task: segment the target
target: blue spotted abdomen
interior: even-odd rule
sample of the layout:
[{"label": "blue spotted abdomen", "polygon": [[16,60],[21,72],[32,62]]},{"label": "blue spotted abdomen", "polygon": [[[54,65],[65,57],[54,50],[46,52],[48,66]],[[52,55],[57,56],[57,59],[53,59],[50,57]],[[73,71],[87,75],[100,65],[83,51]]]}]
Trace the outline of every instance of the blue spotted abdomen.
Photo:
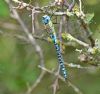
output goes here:
[{"label": "blue spotted abdomen", "polygon": [[56,35],[55,35],[52,33],[50,33],[50,36],[52,40],[54,43],[57,54],[59,65],[60,63],[60,68],[61,72],[66,80],[67,77],[67,72],[65,68],[64,61],[62,55],[60,51],[60,48],[57,42]]}]

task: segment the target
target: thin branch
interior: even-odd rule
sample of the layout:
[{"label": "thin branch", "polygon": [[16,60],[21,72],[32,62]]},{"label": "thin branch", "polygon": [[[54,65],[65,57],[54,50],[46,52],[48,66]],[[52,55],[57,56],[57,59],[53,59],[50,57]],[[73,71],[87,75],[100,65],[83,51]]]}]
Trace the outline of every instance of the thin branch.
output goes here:
[{"label": "thin branch", "polygon": [[32,86],[28,86],[28,90],[27,90],[26,94],[31,94],[34,89],[38,86],[44,76],[46,72],[43,70],[38,78],[35,82],[35,84],[34,82]]},{"label": "thin branch", "polygon": [[79,8],[81,14],[82,12],[82,4],[81,0],[79,0]]},{"label": "thin branch", "polygon": [[61,41],[62,43],[62,36],[61,38],[63,24],[63,18],[62,16],[60,21],[59,28],[59,32],[58,37],[60,41],[60,48],[61,52],[63,52],[62,45]]},{"label": "thin branch", "polygon": [[78,87],[77,87],[73,84],[67,79],[68,83],[67,83],[63,77],[59,75],[59,77],[58,74],[54,73],[54,72],[47,69],[44,67],[40,66],[38,67],[45,71],[49,73],[54,75],[54,76],[58,76],[59,78],[61,80],[67,85],[73,88],[74,91],[78,94],[83,94]]},{"label": "thin branch", "polygon": [[13,9],[13,4],[12,6],[9,0],[5,0],[8,4],[12,12],[12,15],[14,15],[14,17],[19,23],[23,29],[23,30],[27,36],[30,42],[33,46],[34,47],[35,47],[36,52],[39,54],[40,58],[41,65],[45,66],[44,65],[44,62],[43,55],[42,51],[40,47],[36,42],[32,35],[31,36],[31,32],[30,34],[29,31],[21,19],[19,15],[15,9]]},{"label": "thin branch", "polygon": [[75,0],[72,0],[72,3],[69,5],[68,10],[70,13],[75,5]]},{"label": "thin branch", "polygon": [[81,25],[85,31],[87,36],[91,43],[91,47],[94,47],[95,46],[95,42],[92,36],[91,31],[89,27],[84,21],[85,14],[84,13],[82,10],[82,2],[83,1],[79,0],[79,12],[76,12],[75,14],[78,20],[80,21]]},{"label": "thin branch", "polygon": [[[47,6],[41,7],[35,7],[31,5],[24,2],[22,2],[18,0],[11,0],[18,4],[19,4],[24,8],[14,7],[12,8],[21,9],[26,8],[27,10],[30,9],[30,10],[35,9],[35,13],[44,13],[58,16],[67,15],[68,17],[67,12],[58,12],[46,11],[46,8],[51,8],[57,6],[55,4],[51,4]],[[68,12],[68,14],[69,14],[69,13]]]},{"label": "thin branch", "polygon": [[[16,8],[21,9],[28,7],[29,9],[33,9],[33,6],[30,4],[28,4],[22,1],[16,0],[11,0],[14,2],[20,5],[17,7],[12,7],[18,9]],[[7,1],[9,0],[5,0]]]},{"label": "thin branch", "polygon": [[80,69],[90,69],[92,67],[82,67],[81,65],[72,63],[66,63],[65,61],[65,64],[67,67]]},{"label": "thin branch", "polygon": [[91,45],[91,47],[94,47],[95,45],[95,41],[92,36],[92,32],[89,27],[84,21],[85,20],[80,19],[79,20],[81,24],[81,25],[85,31],[87,36],[90,41]]},{"label": "thin branch", "polygon": [[53,94],[56,94],[57,90],[59,89],[58,78],[56,78],[52,86],[53,88]]},{"label": "thin branch", "polygon": [[[36,52],[39,56],[40,60],[40,65],[44,67],[45,65],[44,64],[44,60],[42,50],[38,44],[36,42],[34,38],[27,28],[23,21],[21,19],[19,15],[15,9],[13,9],[13,5],[11,4],[9,0],[5,0],[6,2],[9,6],[12,12],[13,17],[17,20],[23,29],[24,32],[27,36],[29,41],[33,46],[34,47]],[[44,69],[43,71],[42,69],[41,74],[38,79],[37,79],[35,83],[33,83],[33,84],[27,92],[27,94],[30,94],[35,87],[39,84],[45,73]],[[16,0],[16,1],[17,1],[18,0]]]},{"label": "thin branch", "polygon": [[60,66],[58,66],[58,69],[56,73],[58,76],[56,76],[56,78],[52,86],[53,90],[53,94],[57,94],[56,93],[59,88],[59,82],[58,84],[60,70]]},{"label": "thin branch", "polygon": [[71,89],[75,89],[73,90],[78,94],[83,94],[78,87],[77,87],[69,81],[68,82],[69,86],[73,88]]},{"label": "thin branch", "polygon": [[89,44],[86,43],[82,41],[77,39],[70,34],[68,33],[66,33],[61,36],[64,38],[66,38],[71,41],[74,41],[79,44],[87,48],[89,48]]},{"label": "thin branch", "polygon": [[35,8],[33,8],[32,11],[32,34],[34,34],[35,30]]},{"label": "thin branch", "polygon": [[[61,77],[59,73],[54,73],[54,72],[49,70],[45,68],[43,55],[42,50],[38,44],[37,43],[35,39],[42,39],[47,41],[49,40],[47,40],[42,37],[36,36],[32,36],[32,34],[31,34],[26,26],[20,17],[17,11],[13,8],[16,8],[11,4],[9,0],[5,0],[8,4],[11,9],[12,13],[12,17],[18,21],[22,28],[24,32],[27,36],[29,38],[24,37],[26,38],[22,37],[24,36],[17,36],[17,37],[30,43],[35,49],[36,52],[39,56],[40,62],[40,66],[38,67],[42,69],[40,70],[42,70],[40,75],[36,81],[35,83],[34,83],[30,86],[29,86],[27,91],[26,94],[31,94],[32,92],[35,88],[41,81],[41,79],[45,76],[43,75],[47,72],[56,76],[57,77],[53,85],[53,93],[55,94],[57,90],[58,80],[58,78],[68,85],[72,87],[77,94],[82,94],[82,93],[79,88],[78,88],[68,80],[67,79],[67,83],[64,78]],[[21,9],[26,8],[28,10],[29,8],[32,12],[32,32],[33,34],[35,30],[34,29],[34,19],[35,21],[34,14],[37,13],[41,13],[52,14],[56,16],[70,16],[74,15],[73,10],[71,13],[70,10],[67,14],[67,11],[63,12],[58,12],[46,11],[45,7],[46,8],[54,7],[55,5],[55,4],[47,6],[41,7],[42,8],[38,7],[35,7],[29,4],[16,0],[11,0],[13,1],[18,4],[19,4],[18,8],[17,6],[16,9]],[[87,48],[91,47],[90,46],[90,45],[79,40],[75,38],[69,34],[67,34],[67,36],[68,38],[73,40],[75,42]],[[89,67],[83,67],[80,65],[78,65],[71,63],[70,64],[66,63],[66,65],[72,68],[85,69],[83,68],[87,69]],[[79,20],[80,18],[83,27],[86,32],[90,30],[89,29],[88,27],[84,22],[84,20],[80,17],[76,15]],[[80,11],[79,11],[82,16],[85,16],[82,14],[84,14],[82,10],[82,5],[81,0],[79,0],[79,5]],[[94,42],[92,37],[91,36],[90,34],[89,37],[90,41],[92,45],[93,46],[94,46]],[[60,32],[62,31],[62,27],[60,24],[61,28],[60,26]],[[71,11],[72,9],[74,6],[74,4],[71,8]],[[28,41],[26,40],[28,39]],[[75,2],[74,3],[75,5]]]},{"label": "thin branch", "polygon": [[[14,37],[15,37],[28,43],[29,44],[30,44],[29,39],[28,41],[27,37],[20,35],[17,34],[13,35],[12,35],[8,33],[7,34],[2,31],[0,31],[0,35],[1,34],[11,37],[9,36]],[[94,68],[90,66],[88,67],[84,67],[78,64],[71,63],[65,62],[65,65],[70,68],[84,69],[89,69]],[[95,60],[94,62],[90,62],[88,61],[83,63],[87,64],[86,63],[95,67],[96,68],[100,67],[100,64],[98,63],[95,63]],[[42,40],[48,42],[48,40],[44,38],[43,38],[40,36],[34,36],[35,40],[36,39]],[[75,51],[77,51],[81,53],[82,53],[82,50],[75,49],[77,50]],[[97,61],[99,62],[99,60]],[[82,57],[83,59],[83,56]]]}]

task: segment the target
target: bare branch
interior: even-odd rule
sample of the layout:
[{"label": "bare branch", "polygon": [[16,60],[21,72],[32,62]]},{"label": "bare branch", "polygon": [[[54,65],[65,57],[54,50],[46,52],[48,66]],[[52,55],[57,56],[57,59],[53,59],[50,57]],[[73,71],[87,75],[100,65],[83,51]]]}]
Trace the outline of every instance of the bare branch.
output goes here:
[{"label": "bare branch", "polygon": [[35,30],[35,8],[33,8],[32,11],[32,34],[34,34]]},{"label": "bare branch", "polygon": [[46,72],[43,70],[42,71],[40,75],[36,81],[35,80],[35,84],[34,82],[32,86],[28,86],[28,90],[27,90],[26,94],[31,94],[32,92],[38,85],[40,83]]},{"label": "bare branch", "polygon": [[61,81],[62,80],[66,85],[68,85],[73,88],[76,93],[79,94],[83,94],[78,87],[77,87],[73,84],[67,79],[68,83],[66,82],[64,78],[59,75],[59,77],[58,74],[54,73],[54,72],[47,69],[44,67],[40,66],[38,67],[49,73],[54,75],[54,76],[58,76]]},{"label": "bare branch", "polygon": [[23,30],[28,37],[28,38],[30,42],[33,46],[34,47],[35,47],[36,52],[39,54],[40,58],[41,62],[40,60],[42,66],[44,66],[44,62],[43,55],[42,51],[39,45],[37,44],[35,40],[31,34],[31,32],[30,34],[27,28],[21,19],[19,15],[15,9],[13,9],[13,4],[12,6],[9,0],[5,0],[8,4],[11,10],[13,15],[14,15],[15,18],[19,23],[23,29]]},{"label": "bare branch", "polygon": [[[29,41],[33,46],[35,49],[35,50],[39,56],[40,60],[40,65],[44,67],[44,60],[42,50],[38,44],[36,42],[31,33],[29,33],[29,31],[22,20],[21,19],[19,15],[15,9],[13,9],[13,5],[11,4],[9,0],[5,0],[9,6],[12,12],[13,17],[17,20],[23,29],[24,33],[27,35]],[[35,87],[39,84],[45,73],[45,72],[46,71],[42,70],[40,75],[38,79],[37,79],[35,83],[33,83],[33,84],[29,89],[27,92],[27,94],[30,94]],[[18,3],[20,3],[19,1]],[[17,0],[16,1],[17,3]],[[26,4],[26,6],[27,6],[27,5]]]},{"label": "bare branch", "polygon": [[56,78],[53,84],[52,85],[53,90],[53,94],[57,94],[56,93],[59,88],[59,82],[58,84],[60,70],[60,66],[58,66],[58,69],[56,73],[58,76],[56,76]]}]

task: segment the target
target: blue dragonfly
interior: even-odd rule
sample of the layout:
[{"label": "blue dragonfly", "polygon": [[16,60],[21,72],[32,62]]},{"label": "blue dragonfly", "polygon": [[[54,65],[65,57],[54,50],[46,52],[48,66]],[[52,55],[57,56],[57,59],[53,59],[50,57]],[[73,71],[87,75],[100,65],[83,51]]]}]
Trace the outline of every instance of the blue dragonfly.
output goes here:
[{"label": "blue dragonfly", "polygon": [[58,45],[56,34],[53,23],[52,22],[49,16],[48,15],[44,15],[42,18],[42,21],[45,26],[47,29],[51,39],[52,39],[53,43],[54,43],[57,54],[58,60],[60,67],[61,72],[65,80],[67,79],[67,72],[65,68],[63,57],[61,53],[59,43]]}]

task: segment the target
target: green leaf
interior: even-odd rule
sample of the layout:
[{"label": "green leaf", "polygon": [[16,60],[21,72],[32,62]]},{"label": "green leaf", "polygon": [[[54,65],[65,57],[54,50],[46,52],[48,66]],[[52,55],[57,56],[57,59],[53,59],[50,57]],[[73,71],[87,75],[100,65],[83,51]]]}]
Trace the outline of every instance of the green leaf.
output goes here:
[{"label": "green leaf", "polygon": [[90,13],[86,14],[85,20],[84,18],[85,23],[89,24],[93,18],[94,17],[94,13]]},{"label": "green leaf", "polygon": [[5,17],[9,16],[9,7],[8,9],[6,2],[5,4],[4,0],[1,0],[0,3],[0,17]]}]

